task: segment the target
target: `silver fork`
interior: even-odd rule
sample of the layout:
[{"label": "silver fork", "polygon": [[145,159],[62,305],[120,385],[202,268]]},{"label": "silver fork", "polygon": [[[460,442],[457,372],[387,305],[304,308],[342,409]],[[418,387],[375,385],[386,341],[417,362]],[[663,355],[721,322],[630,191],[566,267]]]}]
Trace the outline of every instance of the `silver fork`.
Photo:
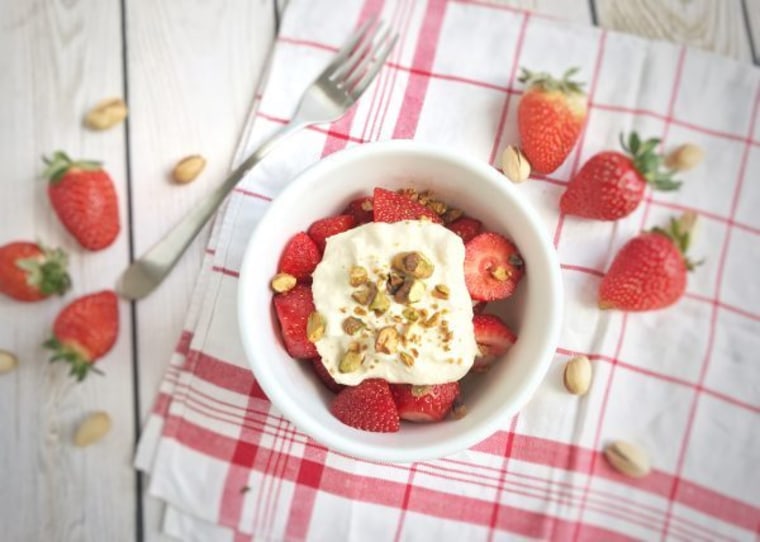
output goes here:
[{"label": "silver fork", "polygon": [[341,117],[356,102],[378,73],[396,42],[398,34],[391,35],[390,29],[372,19],[363,24],[346,42],[328,65],[305,91],[291,120],[263,143],[208,196],[195,207],[161,239],[123,272],[117,281],[116,290],[123,297],[134,300],[143,298],[162,282],[177,262],[188,246],[227,196],[252,167],[287,137],[310,125],[331,122]]}]

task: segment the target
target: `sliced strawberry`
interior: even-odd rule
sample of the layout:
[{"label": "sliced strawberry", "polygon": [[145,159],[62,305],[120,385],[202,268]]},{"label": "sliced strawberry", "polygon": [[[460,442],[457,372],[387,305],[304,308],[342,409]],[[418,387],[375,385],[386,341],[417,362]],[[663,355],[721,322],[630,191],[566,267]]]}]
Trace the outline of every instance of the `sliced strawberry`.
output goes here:
[{"label": "sliced strawberry", "polygon": [[314,371],[327,388],[336,393],[340,392],[340,391],[347,386],[337,383],[324,365],[320,357],[317,357],[310,360],[313,366]]},{"label": "sliced strawberry", "polygon": [[293,358],[311,358],[318,355],[315,345],[308,340],[306,330],[308,317],[315,309],[311,290],[308,286],[298,285],[289,291],[284,293],[275,295],[273,299],[275,309],[280,325],[285,348]]},{"label": "sliced strawberry", "polygon": [[482,224],[479,220],[468,217],[462,217],[447,225],[447,227],[462,238],[464,243],[466,243],[482,232]]},{"label": "sliced strawberry", "polygon": [[294,276],[300,280],[308,279],[321,259],[321,254],[317,245],[307,233],[303,232],[299,232],[291,238],[284,249],[279,263],[278,272],[287,273]]},{"label": "sliced strawberry", "polygon": [[358,385],[344,388],[333,400],[330,409],[333,415],[345,424],[358,429],[374,432],[396,432],[400,429],[399,415],[387,382],[380,379],[372,379],[364,381]]},{"label": "sliced strawberry", "polygon": [[516,247],[511,241],[496,233],[486,232],[476,236],[466,244],[464,267],[466,284],[471,297],[476,300],[490,301],[509,297],[514,291],[524,272],[524,262]]},{"label": "sliced strawberry", "polygon": [[450,411],[453,404],[459,393],[459,386],[458,381],[444,384],[421,386],[406,384],[393,384],[389,386],[401,419],[416,422],[433,422],[442,420]]},{"label": "sliced strawberry", "polygon": [[351,201],[343,212],[343,214],[348,214],[353,216],[357,225],[368,223],[374,221],[373,204],[373,198],[370,196],[365,196]]},{"label": "sliced strawberry", "polygon": [[348,230],[352,228],[356,225],[356,220],[352,215],[344,214],[318,220],[311,225],[308,230],[308,234],[316,244],[321,254],[323,253],[326,245],[326,239],[331,236]]},{"label": "sliced strawberry", "polygon": [[489,314],[480,314],[474,316],[473,321],[474,331],[480,354],[475,360],[471,370],[475,372],[482,372],[489,369],[494,360],[506,353],[509,349],[517,340],[516,336],[499,317]]},{"label": "sliced strawberry", "polygon": [[442,222],[441,218],[432,210],[413,200],[406,196],[379,187],[374,190],[373,206],[374,204],[374,221],[379,222],[396,222],[404,220],[418,220],[424,217],[428,218],[433,222],[438,223]]}]

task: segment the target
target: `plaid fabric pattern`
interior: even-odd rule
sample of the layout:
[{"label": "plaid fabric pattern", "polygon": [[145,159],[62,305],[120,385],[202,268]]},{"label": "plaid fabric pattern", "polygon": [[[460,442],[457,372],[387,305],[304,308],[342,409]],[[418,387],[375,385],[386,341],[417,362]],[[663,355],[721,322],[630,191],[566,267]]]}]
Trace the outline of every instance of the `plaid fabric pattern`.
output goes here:
[{"label": "plaid fabric pattern", "polygon": [[[601,540],[756,540],[760,532],[760,416],[760,282],[756,279],[760,261],[760,137],[757,124],[760,84],[758,70],[699,51],[573,25],[481,1],[354,0],[342,3],[291,0],[273,56],[268,82],[258,99],[239,156],[252,149],[290,116],[302,91],[354,27],[378,11],[402,36],[386,67],[355,109],[333,125],[309,128],[255,169],[234,193],[215,224],[187,324],[142,437],[136,464],[152,474],[150,492],[168,503],[164,531],[187,540],[493,540],[516,539]],[[238,336],[235,307],[238,271],[247,239],[272,198],[295,175],[321,157],[351,145],[380,139],[409,138],[445,145],[498,166],[500,149],[517,140],[515,116],[522,87],[516,80],[520,65],[557,73],[577,65],[588,84],[590,108],[587,126],[576,149],[558,171],[523,184],[520,190],[538,210],[559,251],[566,292],[566,322],[554,364],[537,395],[510,424],[471,449],[440,460],[406,465],[363,462],[332,452],[294,429],[270,404],[248,369]],[[683,175],[684,185],[677,193],[650,193],[636,212],[619,222],[605,223],[561,217],[557,202],[569,178],[595,151],[616,146],[618,134],[634,129],[644,136],[661,136],[664,148],[691,141],[707,149],[707,161]],[[599,280],[615,252],[633,235],[689,208],[700,214],[700,227],[692,252],[707,261],[690,276],[686,296],[672,309],[640,314],[602,312],[594,307]],[[599,452],[607,441],[620,438],[637,442],[651,453],[653,474],[640,480],[625,479],[610,468]],[[561,390],[561,370],[568,355],[587,354],[595,367],[590,394],[578,400]]]}]

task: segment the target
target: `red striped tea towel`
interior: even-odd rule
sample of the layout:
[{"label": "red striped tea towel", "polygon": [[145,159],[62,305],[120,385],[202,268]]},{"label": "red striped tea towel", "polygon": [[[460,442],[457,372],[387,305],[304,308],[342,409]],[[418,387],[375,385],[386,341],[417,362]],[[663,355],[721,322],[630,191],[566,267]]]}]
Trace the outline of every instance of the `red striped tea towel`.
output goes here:
[{"label": "red striped tea towel", "polygon": [[[757,125],[760,77],[757,70],[702,52],[572,25],[481,2],[389,0],[290,1],[273,56],[269,79],[241,148],[241,156],[288,119],[302,91],[352,29],[377,11],[402,34],[387,66],[353,111],[335,124],[305,131],[254,170],[229,200],[216,223],[187,326],[139,445],[137,465],[151,473],[150,492],[168,503],[164,531],[187,540],[487,540],[515,538],[577,540],[755,540],[760,532],[760,358],[760,285],[755,277],[760,264],[760,182],[760,138]],[[295,430],[268,402],[248,369],[238,338],[235,308],[238,270],[248,237],[273,196],[303,168],[344,147],[376,139],[411,138],[447,146],[498,166],[499,150],[516,141],[515,110],[522,88],[515,80],[520,65],[556,73],[577,65],[589,88],[589,123],[575,151],[555,174],[522,184],[520,192],[536,206],[558,247],[566,293],[565,326],[554,365],[534,399],[512,422],[473,449],[439,460],[402,466],[359,461],[333,452]],[[651,194],[634,214],[613,224],[560,217],[556,207],[567,180],[592,153],[617,146],[618,133],[633,130],[663,139],[666,150],[682,142],[694,142],[708,151],[705,163],[683,175],[684,186],[678,193]],[[673,308],[638,315],[597,311],[594,292],[615,251],[631,236],[687,208],[700,214],[700,228],[692,253],[707,260],[690,278],[686,296]],[[599,450],[613,438],[637,442],[650,454],[654,472],[641,480],[626,479],[610,469]],[[561,390],[562,363],[574,353],[587,353],[595,367],[590,394],[578,399]]]}]

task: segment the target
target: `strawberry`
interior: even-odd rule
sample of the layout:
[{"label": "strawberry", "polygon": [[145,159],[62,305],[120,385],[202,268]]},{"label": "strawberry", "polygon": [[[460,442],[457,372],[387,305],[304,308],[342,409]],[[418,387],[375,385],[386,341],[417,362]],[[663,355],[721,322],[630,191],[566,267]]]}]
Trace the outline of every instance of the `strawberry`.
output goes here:
[{"label": "strawberry", "polygon": [[473,307],[472,305],[473,314],[482,314],[485,309],[487,305],[488,304],[484,301],[473,301]]},{"label": "strawberry", "polygon": [[373,204],[373,198],[370,196],[365,196],[351,201],[343,212],[343,214],[348,214],[353,216],[357,225],[368,223],[374,221]]},{"label": "strawberry", "polygon": [[387,222],[391,223],[406,220],[418,220],[424,217],[428,218],[433,222],[438,223],[442,222],[441,218],[435,212],[405,195],[386,190],[378,187],[374,191],[373,203],[374,209],[374,221],[379,222]]},{"label": "strawberry", "polygon": [[106,171],[101,168],[101,163],[92,161],[72,161],[64,152],[56,151],[51,159],[43,158],[47,166],[44,175],[49,179],[48,194],[53,208],[66,229],[75,237],[82,247],[94,251],[104,249],[115,240],[120,230],[117,196],[112,179]]},{"label": "strawberry", "polygon": [[333,400],[330,409],[333,415],[343,423],[357,429],[374,432],[396,432],[400,429],[399,414],[387,382],[380,379],[370,379],[362,382],[358,385],[344,388]]},{"label": "strawberry", "polygon": [[278,272],[287,273],[294,276],[300,280],[305,280],[309,278],[321,259],[321,253],[316,243],[309,235],[304,232],[299,232],[292,237],[286,245],[281,256],[278,268]]},{"label": "strawberry", "polygon": [[654,138],[642,142],[637,134],[632,132],[626,144],[621,134],[621,145],[628,155],[615,151],[605,151],[592,156],[571,180],[560,201],[560,207],[563,213],[601,220],[616,220],[632,213],[641,202],[647,185],[651,185],[654,189],[668,191],[677,189],[681,183],[672,179],[673,172],[662,170],[663,157],[653,151],[661,140]]},{"label": "strawberry", "polygon": [[509,297],[513,292],[523,275],[524,271],[524,262],[517,249],[511,241],[496,233],[486,232],[478,235],[466,243],[464,266],[466,285],[471,296],[475,300],[489,301]]},{"label": "strawberry", "polygon": [[47,298],[53,294],[63,295],[71,285],[70,277],[67,272],[67,255],[60,249],[51,249],[32,242],[19,241],[10,243],[0,247],[0,292],[20,301],[35,301]]},{"label": "strawberry", "polygon": [[308,234],[316,244],[319,250],[320,254],[323,253],[326,245],[326,239],[331,236],[348,230],[352,228],[356,225],[356,220],[352,215],[344,214],[318,220],[311,225],[307,232]]},{"label": "strawberry", "polygon": [[439,421],[446,417],[459,393],[459,385],[457,381],[443,384],[422,386],[406,384],[390,384],[390,390],[399,413],[399,417],[404,420],[416,422],[434,422]]},{"label": "strawberry", "polygon": [[482,223],[478,220],[468,217],[462,217],[448,224],[447,227],[462,238],[463,242],[467,243],[469,241],[480,233],[482,229]]},{"label": "strawberry", "polygon": [[340,391],[347,386],[337,383],[324,365],[320,357],[317,357],[310,360],[313,366],[314,371],[327,388],[336,393],[340,392]]},{"label": "strawberry", "polygon": [[315,345],[308,340],[306,330],[308,317],[315,309],[311,289],[304,285],[296,285],[292,290],[275,295],[273,299],[274,306],[280,325],[285,348],[292,357],[306,359],[318,356]]},{"label": "strawberry", "polygon": [[604,309],[618,309],[628,311],[640,311],[664,308],[676,302],[685,291],[688,271],[692,270],[696,265],[685,256],[690,240],[690,233],[697,216],[692,213],[685,213],[679,220],[672,219],[667,229],[657,228],[641,234],[627,242],[616,255],[610,268],[600,284],[599,297],[599,308]]},{"label": "strawberry", "polygon": [[92,365],[112,348],[118,336],[119,320],[117,297],[114,292],[106,290],[78,298],[63,308],[54,321],[53,330],[53,337],[43,344],[54,352],[50,362],[61,360],[71,364],[70,374],[80,381],[84,379],[90,371],[100,372]]},{"label": "strawberry", "polygon": [[479,314],[474,316],[473,322],[475,337],[479,350],[480,355],[476,357],[473,366],[471,370],[475,372],[483,372],[490,368],[493,361],[506,353],[517,340],[516,336],[499,317],[489,314]]},{"label": "strawberry", "polygon": [[534,172],[548,174],[556,170],[565,160],[576,143],[584,125],[587,113],[586,95],[581,88],[583,84],[571,80],[579,69],[571,68],[559,80],[546,73],[535,73],[523,68],[519,81],[527,86],[518,106],[518,128],[521,140],[521,148]]}]

